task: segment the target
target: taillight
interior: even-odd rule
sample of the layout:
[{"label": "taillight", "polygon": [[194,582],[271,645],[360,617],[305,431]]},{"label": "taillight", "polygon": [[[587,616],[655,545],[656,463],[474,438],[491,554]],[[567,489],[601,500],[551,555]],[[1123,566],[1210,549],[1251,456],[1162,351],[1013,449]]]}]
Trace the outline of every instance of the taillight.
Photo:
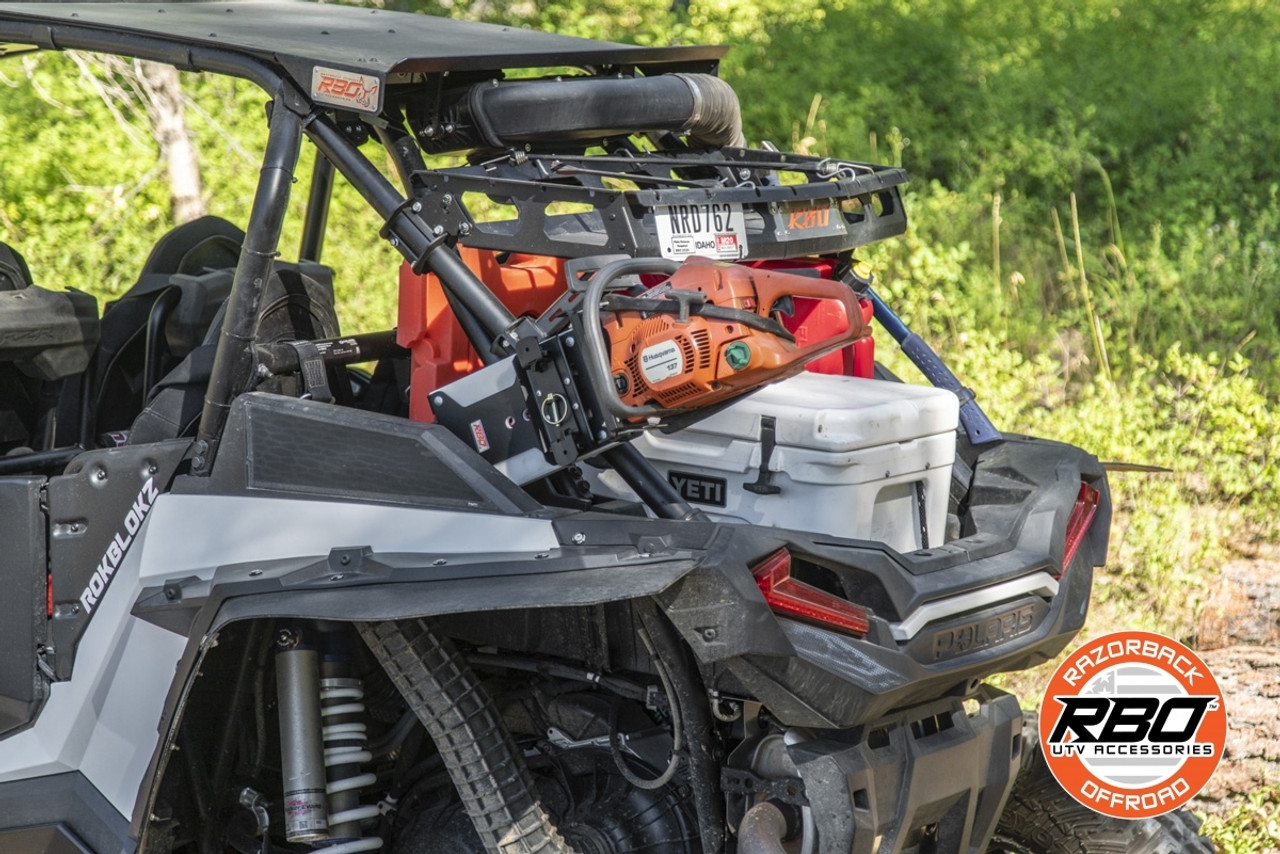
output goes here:
[{"label": "taillight", "polygon": [[864,610],[831,594],[791,577],[791,556],[783,549],[774,553],[752,569],[752,573],[768,605],[774,612],[809,623],[859,637],[865,636],[869,629],[868,617]]},{"label": "taillight", "polygon": [[1090,527],[1095,516],[1100,498],[1100,491],[1082,481],[1080,490],[1068,520],[1066,532],[1062,567],[1064,571],[1070,564]]},{"label": "taillight", "polygon": [[46,609],[48,618],[52,618],[54,614],[54,595],[52,573],[48,571],[46,579]]}]

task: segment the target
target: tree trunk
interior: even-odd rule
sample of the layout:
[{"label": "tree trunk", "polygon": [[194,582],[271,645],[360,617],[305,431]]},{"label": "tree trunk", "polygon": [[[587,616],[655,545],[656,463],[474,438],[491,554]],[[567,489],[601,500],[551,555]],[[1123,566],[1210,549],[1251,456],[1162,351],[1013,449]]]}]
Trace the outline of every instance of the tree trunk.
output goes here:
[{"label": "tree trunk", "polygon": [[147,109],[154,134],[166,163],[170,187],[173,220],[179,224],[198,218],[206,213],[195,146],[187,125],[178,71],[172,66],[143,61],[140,76],[147,95]]}]

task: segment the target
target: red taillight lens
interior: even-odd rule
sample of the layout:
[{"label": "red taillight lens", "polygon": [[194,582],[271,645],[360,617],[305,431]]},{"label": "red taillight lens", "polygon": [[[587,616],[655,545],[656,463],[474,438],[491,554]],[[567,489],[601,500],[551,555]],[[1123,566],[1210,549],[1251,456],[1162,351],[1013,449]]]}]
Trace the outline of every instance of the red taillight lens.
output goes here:
[{"label": "red taillight lens", "polygon": [[827,628],[860,637],[864,637],[870,628],[866,611],[835,596],[791,577],[791,555],[784,549],[772,554],[751,570],[766,602],[774,612]]},{"label": "red taillight lens", "polygon": [[1088,484],[1082,482],[1080,490],[1068,520],[1062,566],[1064,571],[1069,566],[1091,525],[1096,514],[1101,492]]},{"label": "red taillight lens", "polygon": [[52,573],[48,571],[46,581],[46,603],[47,617],[52,619],[54,612],[54,597]]}]

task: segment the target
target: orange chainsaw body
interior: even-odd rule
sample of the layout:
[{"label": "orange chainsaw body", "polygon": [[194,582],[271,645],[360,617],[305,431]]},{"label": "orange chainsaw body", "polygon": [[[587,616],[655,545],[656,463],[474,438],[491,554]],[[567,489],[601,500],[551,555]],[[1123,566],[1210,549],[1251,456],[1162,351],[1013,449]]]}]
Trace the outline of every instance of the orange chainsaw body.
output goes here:
[{"label": "orange chainsaw body", "polygon": [[663,407],[684,409],[715,404],[767,383],[799,373],[808,361],[850,344],[868,333],[855,293],[843,282],[693,257],[687,260],[667,281],[642,296],[671,299],[672,292],[700,292],[706,304],[745,312],[769,320],[785,298],[833,300],[843,304],[848,328],[827,338],[801,347],[778,324],[776,333],[739,320],[688,315],[686,320],[671,312],[617,311],[605,317],[603,328],[609,339],[611,372],[621,400],[632,407],[655,403]]}]

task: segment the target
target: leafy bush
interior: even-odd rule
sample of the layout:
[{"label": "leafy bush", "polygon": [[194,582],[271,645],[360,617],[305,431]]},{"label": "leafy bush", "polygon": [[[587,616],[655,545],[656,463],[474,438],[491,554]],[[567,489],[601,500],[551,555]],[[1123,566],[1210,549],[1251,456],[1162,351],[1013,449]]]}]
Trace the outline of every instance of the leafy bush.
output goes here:
[{"label": "leafy bush", "polygon": [[1217,842],[1224,854],[1253,854],[1264,851],[1274,851],[1280,839],[1280,786],[1266,786],[1249,794],[1245,803],[1241,804],[1233,813],[1225,817],[1210,816],[1205,821],[1201,829],[1203,833]]}]

